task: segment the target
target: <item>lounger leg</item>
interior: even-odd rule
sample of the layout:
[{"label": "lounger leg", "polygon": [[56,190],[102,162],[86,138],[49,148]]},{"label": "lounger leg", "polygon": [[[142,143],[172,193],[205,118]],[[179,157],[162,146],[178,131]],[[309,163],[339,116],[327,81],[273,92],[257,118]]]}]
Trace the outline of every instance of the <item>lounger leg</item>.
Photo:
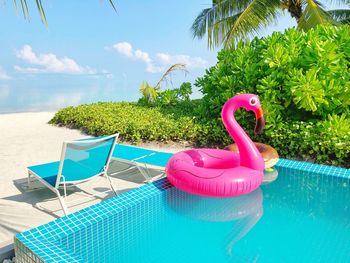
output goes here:
[{"label": "lounger leg", "polygon": [[28,180],[27,178],[28,182],[28,189],[31,189],[31,183],[30,178],[31,174],[28,170]]},{"label": "lounger leg", "polygon": [[114,193],[116,195],[118,195],[118,190],[116,190],[116,188],[111,179],[106,172],[105,174],[104,172],[104,177],[107,178],[107,179],[109,182],[111,189]]},{"label": "lounger leg", "polygon": [[58,189],[55,189],[57,196],[61,205],[63,211],[66,216],[67,214],[68,216],[69,212],[64,200],[60,194]]},{"label": "lounger leg", "polygon": [[147,168],[146,164],[144,164],[145,166],[145,170],[143,170],[136,162],[135,164],[136,166],[142,175],[146,180],[148,182],[150,182],[151,178],[148,174],[147,172]]},{"label": "lounger leg", "polygon": [[67,200],[67,196],[66,183],[63,184],[64,190],[64,196],[65,200]]}]

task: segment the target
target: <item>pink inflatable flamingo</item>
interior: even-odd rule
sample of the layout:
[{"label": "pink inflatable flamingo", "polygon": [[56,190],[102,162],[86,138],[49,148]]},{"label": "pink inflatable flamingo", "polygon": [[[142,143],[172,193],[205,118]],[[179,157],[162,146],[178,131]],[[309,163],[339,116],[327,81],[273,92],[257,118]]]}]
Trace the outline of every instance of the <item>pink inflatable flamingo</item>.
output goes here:
[{"label": "pink inflatable flamingo", "polygon": [[253,191],[258,188],[262,181],[264,173],[264,160],[253,142],[240,126],[234,118],[234,114],[237,109],[241,107],[249,111],[255,112],[256,120],[255,133],[260,133],[265,126],[261,105],[257,96],[253,94],[242,94],[234,97],[227,101],[222,110],[222,120],[227,130],[236,143],[240,153],[234,153],[226,150],[212,149],[194,149],[180,152],[174,155],[168,162],[166,166],[167,179],[175,186],[184,191],[203,196],[218,197],[225,197],[242,195]]}]

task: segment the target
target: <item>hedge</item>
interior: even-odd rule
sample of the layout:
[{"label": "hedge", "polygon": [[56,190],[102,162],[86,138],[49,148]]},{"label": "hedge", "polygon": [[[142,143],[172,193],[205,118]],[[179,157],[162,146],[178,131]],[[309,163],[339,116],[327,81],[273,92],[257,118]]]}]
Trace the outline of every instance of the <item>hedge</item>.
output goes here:
[{"label": "hedge", "polygon": [[233,49],[219,51],[217,64],[206,71],[205,75],[197,80],[195,84],[203,94],[203,98],[195,101],[176,102],[176,105],[150,106],[133,103],[98,103],[65,108],[59,111],[51,121],[51,123],[80,129],[92,135],[100,135],[120,132],[123,140],[132,142],[147,141],[186,141],[198,146],[222,147],[232,142],[220,119],[220,112],[223,105],[231,96],[242,93],[255,93],[260,97],[266,117],[266,129],[262,135],[257,136],[252,133],[254,125],[254,115],[241,110],[237,112],[236,119],[254,140],[270,144],[277,149],[281,157],[299,159],[350,167],[350,35],[348,26],[319,26],[305,33],[296,29],[288,29],[284,33],[276,32],[265,38],[254,38],[251,43],[241,43]]}]

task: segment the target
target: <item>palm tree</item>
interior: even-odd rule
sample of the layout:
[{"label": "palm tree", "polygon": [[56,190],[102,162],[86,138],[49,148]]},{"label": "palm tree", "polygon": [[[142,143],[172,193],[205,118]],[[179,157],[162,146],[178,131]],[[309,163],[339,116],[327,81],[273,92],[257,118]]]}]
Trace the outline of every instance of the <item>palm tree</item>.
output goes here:
[{"label": "palm tree", "polygon": [[142,96],[141,100],[148,104],[150,104],[154,103],[160,91],[161,85],[164,81],[168,81],[169,78],[173,72],[178,71],[182,71],[186,73],[187,73],[186,66],[186,65],[181,63],[178,63],[171,65],[165,72],[159,80],[155,86],[151,86],[147,81],[142,82],[139,89],[143,97]]},{"label": "palm tree", "polygon": [[[19,5],[20,6],[24,17],[25,19],[29,19],[29,10],[27,0],[13,0],[13,4],[16,10],[18,10]],[[47,21],[45,13],[42,2],[42,0],[35,0],[36,5],[42,22],[46,25],[47,25]],[[110,4],[111,4],[113,9],[116,11],[116,9],[113,0],[109,0]]]},{"label": "palm tree", "polygon": [[143,81],[140,86],[139,89],[142,95],[141,101],[146,103],[147,104],[151,104],[155,101],[157,96],[159,92],[159,88],[151,86],[148,82],[144,81]]},{"label": "palm tree", "polygon": [[[319,24],[332,23],[350,23],[350,9],[346,9],[326,10],[323,4],[316,0],[213,0],[212,6],[201,11],[192,25],[191,30],[194,37],[203,38],[206,33],[208,36],[208,47],[217,47],[222,45],[226,48],[233,45],[238,41],[257,33],[265,27],[277,21],[281,14],[286,11],[296,20],[299,29],[307,30]],[[340,4],[348,5],[350,0],[332,0]]]}]

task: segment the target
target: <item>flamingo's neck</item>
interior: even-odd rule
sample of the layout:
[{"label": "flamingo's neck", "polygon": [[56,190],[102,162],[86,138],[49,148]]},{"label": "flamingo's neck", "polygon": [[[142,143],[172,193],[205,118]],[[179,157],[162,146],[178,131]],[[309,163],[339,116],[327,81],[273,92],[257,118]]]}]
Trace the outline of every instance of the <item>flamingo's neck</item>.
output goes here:
[{"label": "flamingo's neck", "polygon": [[256,170],[264,170],[264,161],[260,153],[255,145],[249,137],[234,118],[234,114],[239,107],[231,98],[224,106],[222,112],[222,119],[225,126],[227,130],[237,145],[239,150],[240,158],[240,165]]}]

